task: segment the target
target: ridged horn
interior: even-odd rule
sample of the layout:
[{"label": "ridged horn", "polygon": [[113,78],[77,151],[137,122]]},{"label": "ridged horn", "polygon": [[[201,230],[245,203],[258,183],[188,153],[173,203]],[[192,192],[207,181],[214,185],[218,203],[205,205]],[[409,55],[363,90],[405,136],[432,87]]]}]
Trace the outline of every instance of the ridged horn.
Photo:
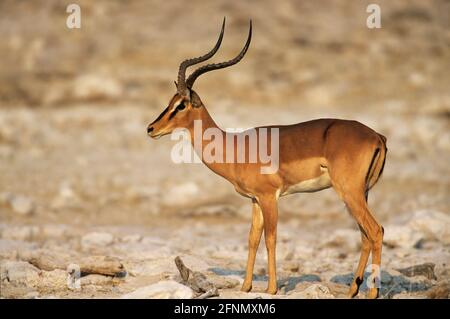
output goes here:
[{"label": "ridged horn", "polygon": [[221,31],[218,39],[216,44],[212,50],[206,54],[202,56],[186,60],[181,63],[179,68],[178,77],[178,81],[177,90],[180,95],[185,96],[187,95],[187,87],[185,77],[186,69],[190,66],[197,64],[206,60],[212,57],[216,53],[220,46],[223,38],[226,18],[224,17]]},{"label": "ridged horn", "polygon": [[188,78],[186,82],[186,86],[190,89],[193,85],[196,79],[201,75],[207,72],[228,67],[238,63],[245,55],[249,47],[251,41],[252,33],[252,20],[250,20],[250,24],[248,37],[244,47],[238,55],[234,58],[228,61],[220,63],[210,64],[201,67],[194,71]]}]

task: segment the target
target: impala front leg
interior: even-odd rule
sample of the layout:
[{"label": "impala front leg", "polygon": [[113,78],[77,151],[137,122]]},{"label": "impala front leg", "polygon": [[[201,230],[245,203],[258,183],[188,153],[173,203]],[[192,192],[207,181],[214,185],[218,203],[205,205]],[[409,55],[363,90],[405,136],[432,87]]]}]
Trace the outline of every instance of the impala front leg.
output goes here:
[{"label": "impala front leg", "polygon": [[277,226],[278,211],[277,206],[277,199],[273,196],[268,196],[260,199],[260,208],[261,206],[264,221],[264,225],[265,241],[267,250],[268,262],[268,286],[266,292],[270,294],[276,294],[277,290],[276,263],[276,248]]},{"label": "impala front leg", "polygon": [[261,209],[259,205],[255,199],[253,199],[252,214],[252,223],[248,243],[248,255],[246,271],[246,275],[241,291],[248,292],[252,289],[253,272],[256,255],[259,245],[264,223]]}]

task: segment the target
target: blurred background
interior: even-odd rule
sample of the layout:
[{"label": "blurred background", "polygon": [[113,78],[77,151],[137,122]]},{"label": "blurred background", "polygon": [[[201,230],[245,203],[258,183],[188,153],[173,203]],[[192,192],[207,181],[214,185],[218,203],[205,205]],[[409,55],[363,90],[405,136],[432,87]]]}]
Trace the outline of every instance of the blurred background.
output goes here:
[{"label": "blurred background", "polygon": [[[392,270],[384,280],[391,289],[398,268],[429,262],[436,266],[434,279],[420,278],[418,289],[406,288],[414,278],[407,278],[405,287],[392,289],[386,297],[427,297],[426,292],[445,283],[448,297],[450,226],[450,72],[450,2],[444,0],[424,1],[199,1],[113,1],[1,0],[0,5],[0,185],[0,256],[2,262],[23,261],[23,251],[63,251],[74,257],[95,254],[119,256],[136,277],[127,277],[123,282],[75,292],[38,284],[14,283],[2,271],[3,297],[75,297],[98,296],[115,297],[146,283],[153,283],[176,273],[172,256],[184,254],[195,268],[220,276],[214,267],[222,269],[222,274],[241,282],[246,256],[247,235],[251,218],[251,203],[235,193],[232,186],[200,164],[174,164],[169,157],[174,142],[168,137],[155,141],[146,136],[146,126],[164,109],[175,91],[174,82],[181,60],[204,54],[215,44],[224,15],[228,19],[222,48],[211,61],[218,62],[231,58],[241,49],[247,36],[249,19],[253,20],[253,39],[248,53],[238,65],[201,76],[194,87],[215,120],[222,128],[294,123],[322,117],[357,119],[387,137],[388,154],[384,175],[369,196],[369,206],[386,230],[383,265]],[[343,294],[339,289],[347,285],[345,274],[353,272],[359,253],[359,234],[356,225],[332,189],[317,193],[292,195],[281,199],[278,253],[279,278],[316,274],[336,298]],[[366,28],[367,6],[373,2],[381,6],[381,29]],[[73,2],[81,7],[81,29],[66,28],[67,5]],[[265,273],[265,249],[261,246],[256,268],[263,277]],[[239,297],[238,286],[229,287],[222,292],[229,297]],[[286,296],[305,288],[295,284],[296,289],[282,291]]]}]

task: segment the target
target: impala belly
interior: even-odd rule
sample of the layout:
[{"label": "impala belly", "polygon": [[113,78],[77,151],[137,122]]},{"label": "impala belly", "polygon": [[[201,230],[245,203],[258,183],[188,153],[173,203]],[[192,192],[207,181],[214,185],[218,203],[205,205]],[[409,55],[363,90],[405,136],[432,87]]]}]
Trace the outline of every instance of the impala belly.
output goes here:
[{"label": "impala belly", "polygon": [[321,168],[322,173],[320,176],[310,179],[288,186],[280,196],[283,196],[295,193],[304,192],[313,192],[322,190],[331,187],[331,181],[330,177],[326,168]]}]

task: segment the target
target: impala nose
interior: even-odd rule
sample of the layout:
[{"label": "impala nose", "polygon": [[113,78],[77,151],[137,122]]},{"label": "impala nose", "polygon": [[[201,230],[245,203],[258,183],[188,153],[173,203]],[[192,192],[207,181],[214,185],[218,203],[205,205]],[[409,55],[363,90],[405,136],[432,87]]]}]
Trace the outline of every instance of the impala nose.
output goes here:
[{"label": "impala nose", "polygon": [[147,128],[147,132],[149,136],[152,132],[153,130],[153,127],[150,126]]}]

